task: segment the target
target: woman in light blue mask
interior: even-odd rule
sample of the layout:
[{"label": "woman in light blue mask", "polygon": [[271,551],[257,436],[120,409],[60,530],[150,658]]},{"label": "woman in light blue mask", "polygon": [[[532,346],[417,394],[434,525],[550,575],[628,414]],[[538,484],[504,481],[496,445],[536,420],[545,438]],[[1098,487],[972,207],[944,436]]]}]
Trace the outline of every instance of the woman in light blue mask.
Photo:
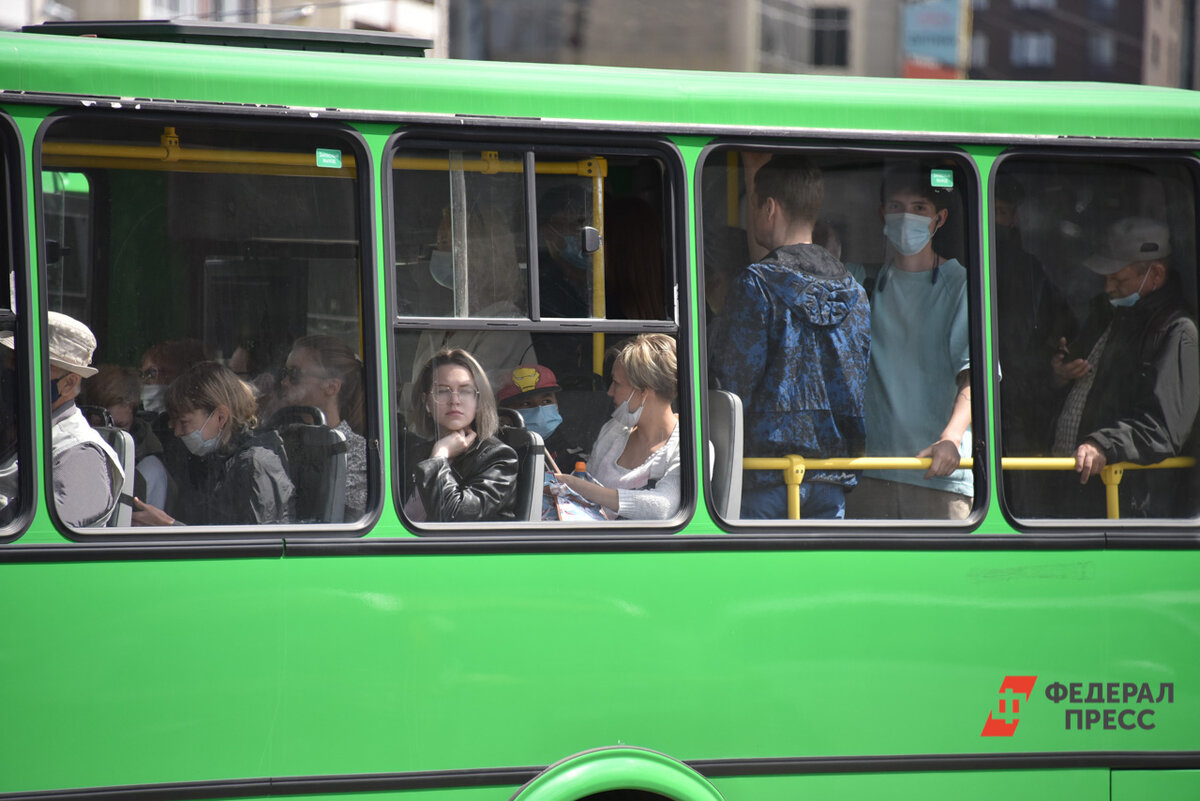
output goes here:
[{"label": "woman in light blue mask", "polygon": [[284,467],[281,442],[276,434],[254,435],[256,404],[252,391],[231,369],[211,360],[194,365],[168,387],[165,398],[170,425],[176,437],[199,462],[189,480],[181,480],[178,520],[135,497],[134,525],[237,525],[290,522],[294,516],[294,487]]}]

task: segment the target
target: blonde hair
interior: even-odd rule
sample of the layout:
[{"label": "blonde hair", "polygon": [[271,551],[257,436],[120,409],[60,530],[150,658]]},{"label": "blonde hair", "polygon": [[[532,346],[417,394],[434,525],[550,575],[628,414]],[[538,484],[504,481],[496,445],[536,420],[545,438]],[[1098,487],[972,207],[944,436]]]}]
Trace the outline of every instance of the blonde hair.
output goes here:
[{"label": "blonde hair", "polygon": [[676,397],[678,374],[675,339],[665,334],[653,333],[639,335],[623,344],[617,350],[614,366],[619,364],[625,372],[631,386],[637,390],[650,390],[666,401],[671,401]]},{"label": "blonde hair", "polygon": [[222,442],[227,441],[232,434],[252,428],[257,424],[255,399],[251,388],[229,368],[214,361],[206,361],[195,364],[168,386],[164,399],[169,416],[175,417],[198,409],[209,414],[222,404],[229,410],[231,422],[230,428],[222,433]]},{"label": "blonde hair", "polygon": [[434,419],[428,408],[429,396],[437,368],[449,365],[460,366],[468,370],[479,394],[474,419],[471,424],[479,441],[495,436],[499,429],[499,421],[495,399],[488,380],[482,368],[470,353],[461,349],[440,350],[424,365],[417,378],[412,395],[408,420],[408,427],[419,435],[428,439],[437,439],[439,435]]}]

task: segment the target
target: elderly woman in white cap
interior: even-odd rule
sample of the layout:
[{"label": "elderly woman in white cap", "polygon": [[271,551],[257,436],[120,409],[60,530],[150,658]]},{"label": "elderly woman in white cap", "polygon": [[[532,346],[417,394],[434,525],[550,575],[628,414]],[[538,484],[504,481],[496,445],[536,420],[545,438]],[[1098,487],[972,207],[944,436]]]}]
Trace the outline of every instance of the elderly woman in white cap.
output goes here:
[{"label": "elderly woman in white cap", "polygon": [[[118,503],[118,494],[124,479],[122,468],[114,452],[90,426],[75,404],[83,379],[98,372],[90,364],[96,345],[95,337],[87,326],[62,313],[50,311],[49,316],[50,393],[52,418],[52,470],[55,503],[59,518],[67,525],[81,527],[105,525]],[[8,339],[0,342],[11,347],[11,334]]]}]

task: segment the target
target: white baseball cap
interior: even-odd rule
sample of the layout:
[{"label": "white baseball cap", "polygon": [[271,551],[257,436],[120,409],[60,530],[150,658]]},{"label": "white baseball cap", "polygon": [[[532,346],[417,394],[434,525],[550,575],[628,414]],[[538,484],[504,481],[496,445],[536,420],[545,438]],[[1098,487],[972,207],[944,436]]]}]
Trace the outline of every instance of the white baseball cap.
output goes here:
[{"label": "white baseball cap", "polygon": [[1109,275],[1117,272],[1131,263],[1162,259],[1170,256],[1169,230],[1165,224],[1148,218],[1128,217],[1119,220],[1111,225],[1107,232],[1105,244],[1099,250],[1083,261],[1086,267],[1101,275]]}]

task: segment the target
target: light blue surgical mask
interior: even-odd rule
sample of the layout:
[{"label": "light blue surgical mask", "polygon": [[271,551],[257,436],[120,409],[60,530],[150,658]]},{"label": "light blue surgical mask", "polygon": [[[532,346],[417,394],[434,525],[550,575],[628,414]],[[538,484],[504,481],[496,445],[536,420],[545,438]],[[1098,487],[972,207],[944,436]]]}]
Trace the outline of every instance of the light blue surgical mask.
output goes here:
[{"label": "light blue surgical mask", "polygon": [[914,255],[924,249],[931,239],[932,235],[929,229],[931,218],[920,215],[908,213],[890,213],[885,215],[884,234],[898,252],[906,256]]},{"label": "light blue surgical mask", "polygon": [[454,269],[451,251],[441,250],[433,250],[430,258],[429,269],[434,281],[444,288],[453,289],[454,285]]},{"label": "light blue surgical mask", "polygon": [[1137,290],[1126,296],[1118,298],[1110,298],[1109,301],[1114,308],[1119,308],[1130,307],[1136,304],[1141,298],[1140,291],[1144,286],[1146,279],[1151,271],[1147,270]]},{"label": "light blue surgical mask", "polygon": [[205,456],[213,452],[219,445],[221,432],[219,428],[217,434],[211,439],[203,439],[202,432],[215,412],[215,408],[209,415],[201,427],[186,434],[179,438],[189,452],[197,456]]},{"label": "light blue surgical mask", "polygon": [[533,407],[518,410],[524,420],[526,428],[540,435],[546,441],[550,436],[562,423],[562,418],[556,403]]}]

